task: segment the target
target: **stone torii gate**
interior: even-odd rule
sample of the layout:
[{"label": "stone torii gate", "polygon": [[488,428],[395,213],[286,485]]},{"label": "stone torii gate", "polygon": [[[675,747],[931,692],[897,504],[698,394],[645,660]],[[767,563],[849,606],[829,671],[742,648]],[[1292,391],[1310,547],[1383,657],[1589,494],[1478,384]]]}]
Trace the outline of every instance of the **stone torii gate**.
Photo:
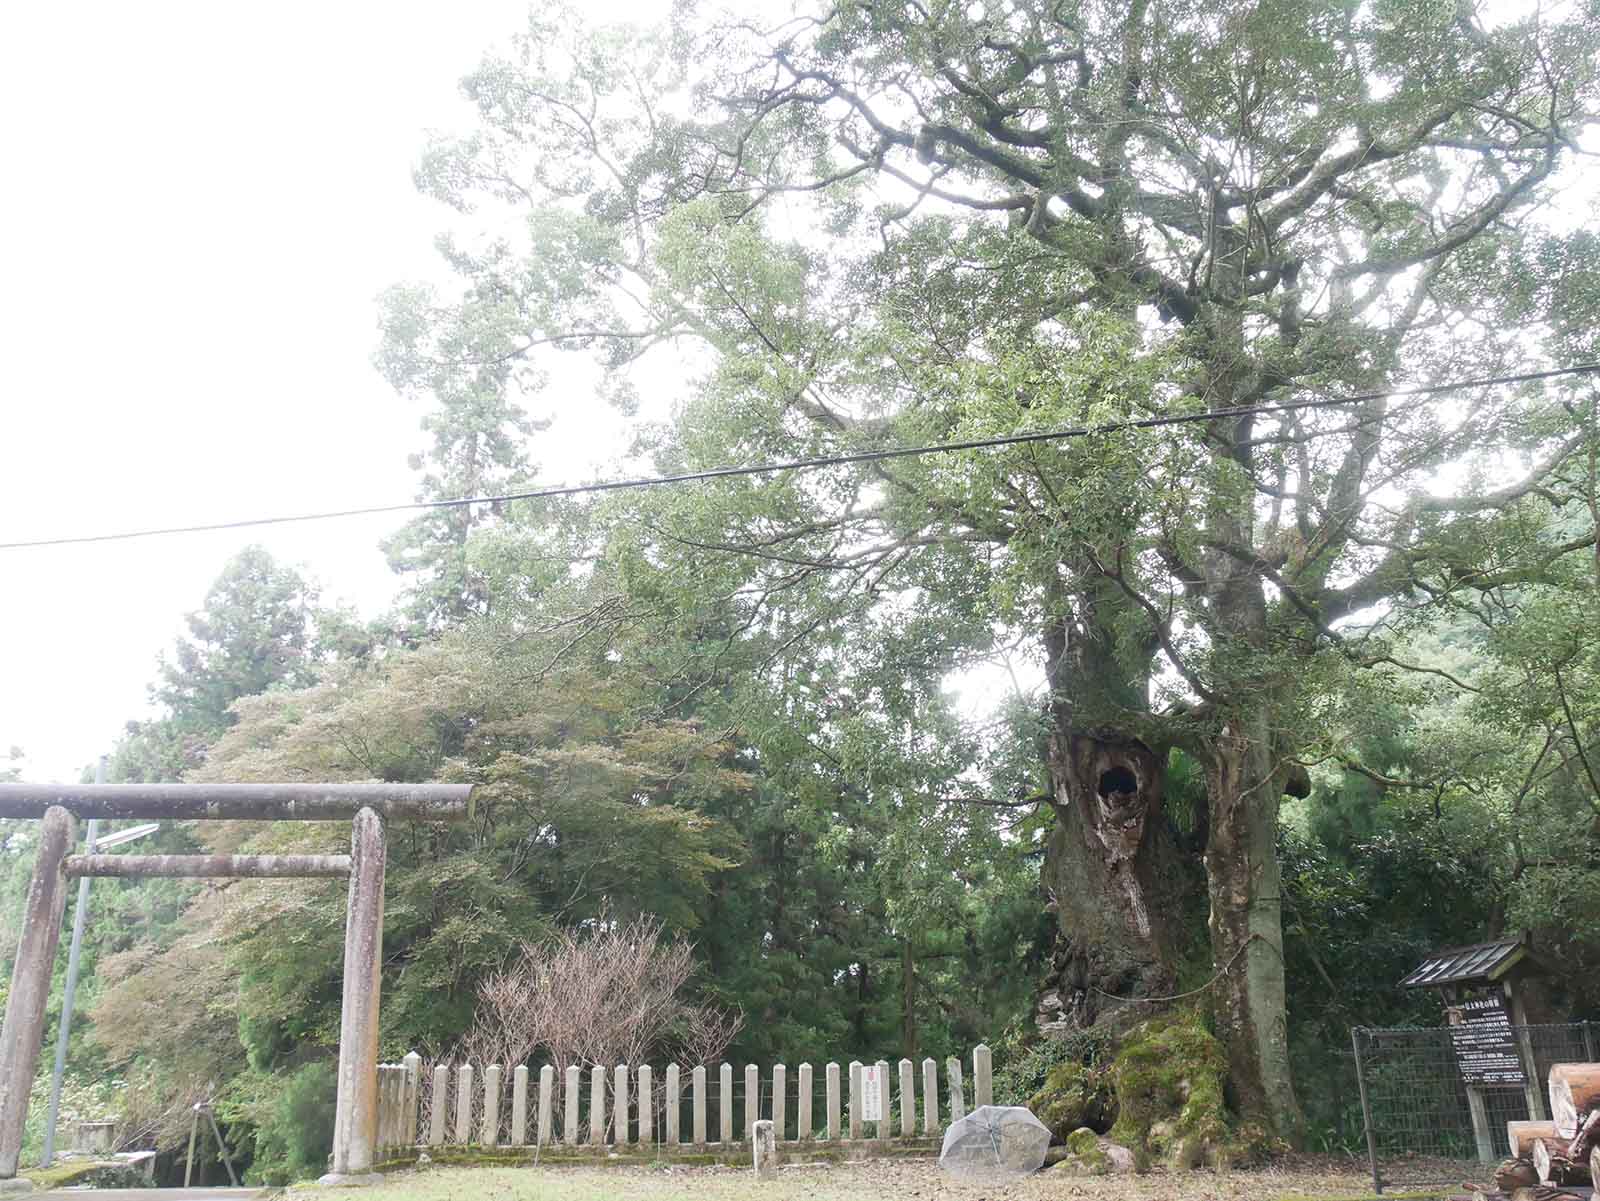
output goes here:
[{"label": "stone torii gate", "polygon": [[[31,1086],[40,1056],[45,1013],[69,879],[87,876],[156,877],[349,877],[333,1167],[322,1183],[363,1183],[373,1172],[377,1117],[377,1059],[385,859],[384,818],[451,822],[471,819],[471,785],[360,784],[50,785],[0,784],[0,818],[42,819],[42,830],[26,902],[0,1041],[0,1190],[16,1177]],[[76,818],[218,820],[353,820],[350,855],[181,856],[167,855],[71,855]]]}]

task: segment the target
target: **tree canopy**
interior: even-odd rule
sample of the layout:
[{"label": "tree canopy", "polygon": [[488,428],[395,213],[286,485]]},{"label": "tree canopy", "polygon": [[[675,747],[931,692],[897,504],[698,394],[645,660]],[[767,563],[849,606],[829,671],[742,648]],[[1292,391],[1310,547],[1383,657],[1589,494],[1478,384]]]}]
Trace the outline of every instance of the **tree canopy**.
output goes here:
[{"label": "tree canopy", "polygon": [[[758,1060],[950,1053],[985,1038],[1021,1055],[1042,1030],[1068,1049],[1118,1035],[1176,995],[1198,999],[1226,1051],[1234,1116],[1292,1141],[1328,1131],[1326,1098],[1298,1098],[1292,1081],[1354,1022],[1432,1016],[1392,985],[1427,947],[1523,928],[1592,963],[1600,780],[1594,629],[1600,578],[1597,400],[1592,375],[1533,376],[1595,359],[1600,243],[1568,220],[1596,113],[1600,27],[1578,6],[1521,15],[1434,3],[1273,0],[1231,5],[856,2],[763,21],[685,3],[663,28],[595,25],[578,7],[538,3],[521,35],[464,79],[478,126],[427,145],[416,182],[459,214],[440,244],[455,286],[399,284],[384,297],[378,365],[405,400],[426,404],[422,496],[448,500],[520,489],[539,474],[547,426],[582,419],[566,385],[579,360],[633,425],[632,457],[663,473],[1116,424],[1084,435],[602,495],[439,508],[385,543],[411,589],[399,612],[364,629],[258,551],[230,563],[154,687],[169,715],[129,731],[118,778],[473,780],[486,801],[470,829],[397,829],[390,867],[383,1045],[447,1050],[472,1027],[475,990],[545,933],[650,914],[696,945],[695,998],[750,1015],[734,1052]],[[220,1077],[266,1164],[292,1124],[271,1087],[328,1053],[337,1021],[338,890],[245,883],[201,895],[109,966],[94,1028],[108,1061],[135,1072],[153,1047],[168,1050],[168,1099]],[[332,834],[234,827],[202,833],[212,847],[321,846]],[[200,989],[171,1024],[169,978]],[[1549,999],[1579,1009],[1600,999],[1574,982]],[[975,705],[977,679],[1006,681],[1003,702]]]}]

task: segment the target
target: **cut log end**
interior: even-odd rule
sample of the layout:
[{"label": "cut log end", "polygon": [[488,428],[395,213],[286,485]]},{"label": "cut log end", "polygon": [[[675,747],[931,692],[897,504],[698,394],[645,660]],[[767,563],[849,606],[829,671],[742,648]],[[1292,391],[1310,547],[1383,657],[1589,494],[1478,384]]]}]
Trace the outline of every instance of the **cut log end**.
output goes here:
[{"label": "cut log end", "polygon": [[1555,1139],[1557,1135],[1555,1124],[1549,1121],[1531,1121],[1518,1120],[1506,1122],[1509,1154],[1513,1159],[1527,1159],[1531,1157],[1533,1144],[1536,1139]]},{"label": "cut log end", "polygon": [[1532,1159],[1535,1170],[1542,1184],[1557,1187],[1589,1184],[1591,1177],[1590,1166],[1586,1163],[1576,1163],[1566,1156],[1566,1144],[1552,1140],[1539,1139],[1535,1141]]},{"label": "cut log end", "polygon": [[1548,1094],[1551,1115],[1558,1137],[1569,1140],[1577,1136],[1580,1120],[1587,1113],[1600,1107],[1600,1063],[1561,1063],[1552,1065],[1548,1079]]}]

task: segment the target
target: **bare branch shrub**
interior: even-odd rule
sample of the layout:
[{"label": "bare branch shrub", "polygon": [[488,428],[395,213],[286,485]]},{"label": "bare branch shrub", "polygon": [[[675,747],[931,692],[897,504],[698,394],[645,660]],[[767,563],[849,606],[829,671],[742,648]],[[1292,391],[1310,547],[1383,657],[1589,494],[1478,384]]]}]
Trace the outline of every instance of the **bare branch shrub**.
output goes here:
[{"label": "bare branch shrub", "polygon": [[508,1072],[541,1052],[562,1076],[567,1067],[637,1065],[662,1052],[679,1048],[691,1056],[720,1056],[743,1024],[742,1014],[712,1006],[690,1004],[680,996],[694,969],[692,943],[666,937],[660,919],[644,915],[622,924],[603,913],[592,924],[562,932],[542,944],[523,944],[517,959],[479,984],[476,1021],[455,1050],[455,1062],[504,1065]]},{"label": "bare branch shrub", "polygon": [[722,1008],[707,1004],[698,1006],[685,1006],[680,1016],[676,1040],[689,1066],[708,1065],[719,1061],[744,1024],[744,1014],[736,1008]]}]

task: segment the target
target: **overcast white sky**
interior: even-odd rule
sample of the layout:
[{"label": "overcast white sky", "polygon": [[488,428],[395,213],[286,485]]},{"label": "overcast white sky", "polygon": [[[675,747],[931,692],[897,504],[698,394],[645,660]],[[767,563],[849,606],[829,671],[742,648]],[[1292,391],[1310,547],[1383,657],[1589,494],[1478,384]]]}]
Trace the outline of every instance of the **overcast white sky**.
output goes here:
[{"label": "overcast white sky", "polygon": [[[0,214],[0,541],[408,501],[416,489],[405,455],[424,446],[419,409],[398,399],[368,363],[376,338],[376,294],[388,284],[437,272],[431,241],[448,213],[414,193],[409,173],[427,128],[463,129],[473,120],[455,85],[488,47],[520,28],[524,0],[371,0],[260,5],[103,2],[7,5],[0,17],[0,105],[5,161]],[[230,554],[254,541],[319,578],[329,599],[348,598],[369,615],[385,607],[396,587],[376,543],[400,521],[378,517],[114,544],[0,552],[0,757],[11,744],[26,751],[25,779],[69,779],[111,746],[126,720],[143,714],[155,663]],[[535,453],[565,478],[581,473],[582,460]]]}]

